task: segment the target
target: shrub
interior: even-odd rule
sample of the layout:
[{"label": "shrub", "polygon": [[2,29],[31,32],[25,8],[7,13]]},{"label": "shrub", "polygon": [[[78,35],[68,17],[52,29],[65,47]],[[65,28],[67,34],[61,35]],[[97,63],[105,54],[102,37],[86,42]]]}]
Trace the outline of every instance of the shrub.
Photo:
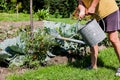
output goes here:
[{"label": "shrub", "polygon": [[25,44],[25,52],[28,54],[32,54],[33,58],[33,60],[39,60],[41,64],[43,61],[44,61],[47,55],[47,51],[49,50],[51,46],[56,45],[56,43],[55,38],[50,35],[46,32],[48,30],[46,29],[37,29],[36,33],[35,31],[32,38],[31,36],[30,33],[31,35],[30,29],[25,29],[27,30],[23,32],[22,30],[21,35],[21,39]]},{"label": "shrub", "polygon": [[37,10],[39,11],[35,14],[37,15],[39,20],[43,20],[48,18],[49,17],[49,13],[48,10],[40,9],[42,10]]}]

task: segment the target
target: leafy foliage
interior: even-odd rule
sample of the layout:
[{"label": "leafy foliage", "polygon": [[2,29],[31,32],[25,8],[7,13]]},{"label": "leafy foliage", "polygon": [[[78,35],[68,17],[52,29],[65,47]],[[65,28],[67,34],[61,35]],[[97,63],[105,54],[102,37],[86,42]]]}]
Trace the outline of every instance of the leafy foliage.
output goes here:
[{"label": "leafy foliage", "polygon": [[[60,49],[64,50],[67,54],[69,50],[76,54],[81,52],[80,50],[81,46],[80,44],[68,41],[67,41],[56,39],[56,36],[71,37],[75,39],[79,39],[80,41],[80,36],[78,35],[73,35],[76,34],[76,29],[77,25],[76,24],[72,25],[67,24],[63,23],[59,23],[51,22],[48,21],[47,23],[45,22],[44,26],[46,27],[42,28],[39,28],[33,32],[33,36],[31,36],[31,33],[30,26],[26,26],[26,28],[21,28],[18,32],[19,36],[11,39],[4,40],[4,41],[5,42],[0,44],[0,48],[4,51],[6,51],[5,55],[1,54],[2,55],[6,57],[2,57],[6,60],[7,59],[10,63],[11,65],[9,66],[13,66],[13,64],[17,66],[19,65],[20,66],[25,64],[26,65],[29,67],[33,67],[37,64],[42,63],[45,61],[49,53],[50,56],[50,51],[55,53],[60,52]],[[55,50],[54,50],[56,46],[60,46]],[[7,53],[9,54],[6,54]]]},{"label": "leafy foliage", "polygon": [[[33,3],[33,12],[38,12],[38,10],[43,9],[49,9],[47,10],[51,13],[49,14],[56,14],[57,10],[60,16],[61,14],[62,16],[63,17],[70,17],[70,15],[74,10],[77,5],[77,1],[75,0],[35,0]],[[0,8],[2,11],[9,12],[15,12],[16,10],[17,5],[18,5],[19,11],[25,13],[29,13],[30,12],[29,8],[30,10],[30,0],[3,0],[1,1],[5,1],[0,4]]]},{"label": "leafy foliage", "polygon": [[[24,48],[24,44],[22,43],[21,43],[19,35],[18,37],[10,38],[12,39],[7,39],[0,43],[0,49],[1,49],[0,53],[0,57],[1,61],[5,62],[4,61],[6,60],[11,63],[7,63],[10,64],[8,65],[13,64],[17,66],[18,66],[18,64],[20,67],[21,63],[19,64],[19,60],[17,61],[16,62],[16,57],[19,57],[20,55],[24,55],[24,50],[23,52]],[[22,65],[23,65],[23,64],[22,63]]]},{"label": "leafy foliage", "polygon": [[[77,23],[70,25],[71,24],[59,23],[47,21],[44,21],[45,27],[48,29],[49,33],[55,37],[61,36],[59,37],[63,36],[61,37],[66,37],[70,39],[73,38],[71,39],[82,40],[82,38],[80,34],[76,32],[78,31],[77,30],[81,27],[83,26],[80,24],[75,24]],[[75,42],[63,40],[59,40],[59,38],[57,43],[59,43],[61,48],[65,49],[65,51],[69,53],[69,51],[73,53],[72,54],[84,55],[84,51],[86,50],[81,51],[82,48],[85,49],[86,45],[83,46],[81,42],[81,44]],[[57,53],[59,49],[59,53],[60,52],[60,48],[55,48],[55,50],[52,50]]]},{"label": "leafy foliage", "polygon": [[117,3],[120,8],[120,0],[116,0]]},{"label": "leafy foliage", "polygon": [[47,9],[49,6],[49,10],[51,14],[56,14],[56,12],[59,12],[60,15],[62,15],[62,18],[69,17],[70,17],[70,15],[74,10],[77,5],[77,1],[75,0],[46,0],[46,3],[44,4],[50,4],[48,5],[47,5]]},{"label": "leafy foliage", "polygon": [[27,55],[28,53],[28,55],[31,54],[33,55],[33,60],[37,60],[36,59],[40,61],[40,63],[44,62],[45,59],[47,55],[47,51],[49,51],[50,47],[54,45],[56,45],[56,43],[55,38],[48,34],[46,30],[47,29],[38,29],[36,30],[38,31],[34,32],[34,36],[32,37],[31,37],[30,33],[31,35],[30,30],[31,29],[26,29],[26,31],[21,31],[21,39],[25,44],[25,49],[24,49]]},{"label": "leafy foliage", "polygon": [[0,9],[4,11],[2,12],[5,12],[9,10],[7,6],[8,4],[5,0],[1,0],[0,3]]},{"label": "leafy foliage", "polygon": [[10,65],[11,66],[16,65],[14,66],[19,66],[24,65],[25,62],[27,62],[26,64],[30,66],[32,65],[32,66],[34,65],[32,64],[37,65],[34,63],[33,62],[35,61],[36,63],[36,59],[39,63],[45,62],[44,61],[47,55],[47,51],[49,51],[50,47],[54,45],[56,45],[56,43],[55,38],[50,35],[47,33],[47,29],[39,29],[35,32],[34,33],[34,37],[32,38],[30,34],[31,34],[30,31],[30,27],[27,29],[21,29],[19,32],[18,30],[19,36],[11,39],[7,39],[0,43],[0,48],[2,51],[0,53],[1,57],[0,58],[3,58],[1,59],[6,60],[10,62],[9,66]]},{"label": "leafy foliage", "polygon": [[35,14],[37,15],[39,20],[43,20],[48,18],[49,17],[49,13],[48,10],[40,9],[42,10],[37,10],[39,11]]}]

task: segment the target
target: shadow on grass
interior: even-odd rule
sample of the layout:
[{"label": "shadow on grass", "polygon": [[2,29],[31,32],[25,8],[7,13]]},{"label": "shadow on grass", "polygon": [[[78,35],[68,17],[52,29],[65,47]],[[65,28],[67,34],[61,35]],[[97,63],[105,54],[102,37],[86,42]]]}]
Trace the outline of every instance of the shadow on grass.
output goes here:
[{"label": "shadow on grass", "polygon": [[86,56],[76,56],[78,57],[74,60],[76,61],[71,62],[73,61],[68,61],[68,65],[73,67],[80,68],[85,68],[89,66],[90,66],[90,56],[88,55]]},{"label": "shadow on grass", "polygon": [[[54,47],[54,49],[52,51],[53,54],[62,56],[66,56],[68,59],[68,66],[70,66],[78,68],[82,68],[83,69],[89,67],[91,65],[91,61],[90,54],[85,53],[87,54],[84,56],[83,56],[79,54],[69,54],[65,49],[58,46]],[[115,67],[108,65],[107,66],[99,56],[98,59],[97,63],[98,67],[104,67],[111,70],[115,71],[117,69]],[[72,61],[73,57],[75,60],[76,61]],[[57,53],[56,54],[56,52],[57,52]]]},{"label": "shadow on grass", "polygon": [[[81,56],[77,57],[75,61],[74,62],[70,62],[69,60],[68,65],[68,66],[77,67],[75,68],[80,68],[84,69],[90,66],[91,64],[91,60],[90,55],[85,55],[87,56]],[[112,66],[106,65],[105,64],[102,60],[102,59],[98,57],[98,59],[97,63],[98,67],[104,67],[111,70],[116,71],[116,68]]]}]

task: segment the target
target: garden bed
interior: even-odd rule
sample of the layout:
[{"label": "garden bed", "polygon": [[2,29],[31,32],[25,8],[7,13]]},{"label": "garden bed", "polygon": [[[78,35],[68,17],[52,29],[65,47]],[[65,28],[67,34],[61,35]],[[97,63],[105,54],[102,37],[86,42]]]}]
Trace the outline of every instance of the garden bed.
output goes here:
[{"label": "garden bed", "polygon": [[[24,27],[31,24],[29,23],[31,22],[27,21],[22,22],[24,21],[17,22],[13,22],[9,21],[11,22],[7,21],[0,21],[0,42],[2,42],[5,38],[9,38],[13,37],[14,33],[15,32],[20,28],[18,27],[22,27],[20,26]],[[1,65],[3,66],[0,66],[0,80],[5,80],[5,76],[10,75],[8,74],[16,73],[20,74],[27,70],[26,68],[16,68],[13,70],[9,68],[7,68],[5,64],[5,66]],[[43,22],[41,21],[34,21],[34,28],[41,27],[42,29],[43,25]]]},{"label": "garden bed", "polygon": [[[2,41],[6,38],[10,38],[13,37],[15,31],[16,32],[21,26],[24,27],[26,26],[31,24],[29,23],[31,22],[27,21],[21,22],[23,21],[19,22],[9,22],[1,21],[0,24],[0,30],[1,32],[0,33],[6,36],[0,37],[0,41]],[[19,67],[13,70],[9,68],[3,66],[3,68],[1,65],[0,69],[0,80],[2,79],[3,80],[4,80],[5,76],[13,73],[18,73],[19,74],[24,73],[25,70],[26,72],[27,68],[21,68]],[[66,55],[62,56],[58,55],[60,56],[56,56],[53,58],[50,59],[52,60],[49,60],[48,64],[66,64],[69,60],[68,56]],[[37,28],[42,28],[43,26],[43,21],[34,21],[34,26],[35,30]],[[70,56],[71,61],[75,61],[75,58],[73,57],[71,58]],[[104,47],[105,46],[101,46],[100,49],[103,49]],[[87,52],[90,52],[89,48],[87,48]]]}]

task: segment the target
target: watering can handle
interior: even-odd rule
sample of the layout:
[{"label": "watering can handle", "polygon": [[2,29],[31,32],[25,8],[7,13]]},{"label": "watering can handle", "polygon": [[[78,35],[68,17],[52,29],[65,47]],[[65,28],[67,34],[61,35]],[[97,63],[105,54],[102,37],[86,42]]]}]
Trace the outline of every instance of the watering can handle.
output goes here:
[{"label": "watering can handle", "polygon": [[[101,18],[102,17],[95,13],[91,13],[88,15],[97,15],[95,16],[100,17],[98,18],[102,21],[104,29],[103,27],[103,31],[105,31],[105,23],[103,19]],[[78,19],[77,24],[82,20],[80,19]]]}]

